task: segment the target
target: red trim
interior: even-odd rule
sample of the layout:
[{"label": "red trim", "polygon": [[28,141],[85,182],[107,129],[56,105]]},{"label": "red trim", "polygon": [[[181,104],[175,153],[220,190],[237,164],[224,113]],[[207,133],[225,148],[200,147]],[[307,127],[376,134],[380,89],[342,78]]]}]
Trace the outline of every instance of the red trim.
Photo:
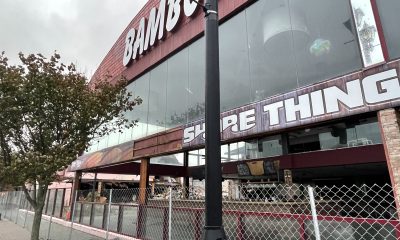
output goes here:
[{"label": "red trim", "polygon": [[195,213],[195,223],[194,221],[195,229],[195,238],[196,240],[200,240],[201,238],[201,231],[202,233],[201,228],[202,230],[201,225],[201,213],[202,209],[197,209]]},{"label": "red trim", "polygon": [[305,228],[306,228],[305,224],[305,220],[307,219],[306,217],[302,217],[302,218],[298,220],[298,221],[300,228],[299,227],[300,240],[305,240],[307,239],[306,235],[306,231]]},{"label": "red trim", "polygon": [[390,58],[386,42],[382,25],[379,13],[379,10],[377,6],[376,0],[370,0],[377,28],[379,38],[381,43],[381,47],[383,52],[384,58],[386,62],[390,60]]}]

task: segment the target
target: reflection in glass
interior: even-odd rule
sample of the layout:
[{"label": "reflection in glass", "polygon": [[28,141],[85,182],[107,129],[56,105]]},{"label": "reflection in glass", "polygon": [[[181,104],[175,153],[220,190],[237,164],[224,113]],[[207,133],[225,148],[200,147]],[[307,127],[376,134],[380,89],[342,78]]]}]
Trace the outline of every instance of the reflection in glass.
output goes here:
[{"label": "reflection in glass", "polygon": [[279,135],[277,136],[273,136],[260,139],[257,139],[245,142],[246,159],[253,159],[270,157],[275,156],[282,155],[282,151],[281,136]]},{"label": "reflection in glass", "polygon": [[354,147],[381,143],[381,136],[376,118],[371,118],[367,119],[357,120],[336,123],[328,126],[317,127],[289,133],[289,152],[293,153],[333,149],[348,147]]},{"label": "reflection in glass", "polygon": [[[301,20],[306,24],[307,34],[301,34],[297,31],[293,30],[293,49],[296,61],[296,65],[299,87],[309,85],[324,80],[328,79],[360,69],[362,66],[358,45],[356,39],[356,33],[348,0],[290,0],[289,4],[292,26],[298,26],[296,22]],[[294,16],[300,15],[304,17],[297,20]]]},{"label": "reflection in glass", "polygon": [[157,164],[170,165],[179,166],[183,166],[183,161],[184,155],[183,153],[179,153],[177,154],[167,155],[163,156],[150,158],[150,164]]},{"label": "reflection in glass", "polygon": [[362,56],[363,56],[364,66],[367,67],[384,61],[384,58],[380,41],[372,8],[370,1],[360,0],[351,0],[352,8],[356,24]]},{"label": "reflection in glass", "polygon": [[198,150],[190,151],[188,154],[188,166],[196,166],[205,165],[205,149],[202,149]]},{"label": "reflection in glass", "polygon": [[246,34],[246,22],[245,13],[242,12],[225,23],[219,28],[220,34],[220,41],[219,45],[220,49],[220,71],[221,83],[220,88],[221,110],[224,111],[249,103],[251,99],[250,94],[249,74],[248,53],[248,47]]},{"label": "reflection in glass", "polygon": [[185,124],[186,124],[187,120],[187,112],[188,74],[188,49],[186,48],[172,57],[168,61],[168,65],[167,96],[166,119],[166,128],[168,129]]},{"label": "reflection in glass", "polygon": [[400,32],[399,30],[400,16],[399,12],[400,8],[400,0],[376,0],[380,14],[380,19],[382,23],[383,30],[386,43],[389,53],[390,58],[392,59],[396,58],[400,58]]},{"label": "reflection in glass", "polygon": [[149,74],[146,74],[141,77],[132,83],[128,86],[128,90],[132,92],[132,97],[134,98],[139,97],[143,100],[141,104],[134,107],[132,111],[126,113],[128,119],[137,119],[138,121],[137,125],[132,130],[130,139],[138,139],[147,135],[148,110],[149,106],[150,99],[149,92]]},{"label": "reflection in glass", "polygon": [[[283,93],[291,90],[297,88],[296,73],[295,58],[294,60],[292,35],[288,5],[286,0],[274,0],[270,1],[259,1],[255,3],[246,10],[247,29],[248,41],[252,101],[258,101],[279,93]],[[306,27],[302,24],[298,24],[299,34],[306,34]]]},{"label": "reflection in glass", "polygon": [[167,98],[166,94],[167,88],[167,80],[168,72],[167,61],[158,66],[150,72],[150,90],[149,97],[148,130],[148,135],[159,132],[165,130],[166,114],[166,104]]},{"label": "reflection in glass", "polygon": [[186,89],[188,97],[188,106],[187,115],[188,123],[199,119],[204,118],[205,108],[205,64],[204,37],[203,37],[188,47],[189,55],[188,66],[188,70],[189,80],[187,89]]}]

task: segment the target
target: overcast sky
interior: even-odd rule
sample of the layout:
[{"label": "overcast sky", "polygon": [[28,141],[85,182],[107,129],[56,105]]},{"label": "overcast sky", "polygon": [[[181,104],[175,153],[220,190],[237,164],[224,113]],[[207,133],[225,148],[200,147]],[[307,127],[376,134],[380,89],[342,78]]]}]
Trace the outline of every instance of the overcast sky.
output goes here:
[{"label": "overcast sky", "polygon": [[0,52],[4,50],[11,63],[18,63],[18,53],[41,53],[48,56],[56,50],[60,54],[64,63],[76,63],[80,71],[85,73],[89,77],[93,74],[102,60],[125,28],[148,0],[0,0]]}]

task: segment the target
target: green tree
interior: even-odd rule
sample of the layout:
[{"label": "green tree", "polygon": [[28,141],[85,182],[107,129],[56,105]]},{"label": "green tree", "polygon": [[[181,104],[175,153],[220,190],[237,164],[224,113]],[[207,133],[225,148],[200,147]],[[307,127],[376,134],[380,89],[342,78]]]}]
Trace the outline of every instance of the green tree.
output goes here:
[{"label": "green tree", "polygon": [[[135,126],[136,121],[124,118],[124,112],[132,110],[134,106],[141,103],[141,98],[132,98],[130,93],[126,92],[126,81],[122,79],[114,84],[110,84],[107,77],[102,80],[96,80],[94,84],[89,84],[85,76],[77,72],[73,64],[66,66],[60,62],[60,57],[56,52],[48,59],[40,54],[19,55],[22,65],[10,65],[3,52],[0,56],[0,157],[3,166],[0,172],[0,178],[3,182],[22,187],[28,200],[35,212],[31,236],[31,240],[38,240],[42,213],[47,190],[50,183],[57,180],[57,172],[64,169],[81,154],[89,146],[90,142],[111,132]],[[34,186],[32,194],[27,191],[26,184],[30,184]]]}]

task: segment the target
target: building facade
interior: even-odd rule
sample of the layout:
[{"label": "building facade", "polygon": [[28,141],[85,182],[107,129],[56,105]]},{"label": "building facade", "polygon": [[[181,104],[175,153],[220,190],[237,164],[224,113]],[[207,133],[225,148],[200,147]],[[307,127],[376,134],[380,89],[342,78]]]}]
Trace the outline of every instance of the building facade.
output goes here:
[{"label": "building facade", "polygon": [[[400,31],[397,25],[400,20],[400,0],[258,0],[219,0],[220,30],[221,122],[221,160],[223,164],[223,178],[240,182],[274,182],[328,184],[391,183],[396,191],[400,193],[400,136],[399,125],[400,87]],[[117,81],[122,76],[129,80],[128,90],[144,101],[126,116],[138,120],[137,126],[95,141],[87,152],[71,165],[70,171],[140,175],[142,188],[148,185],[148,176],[184,177],[185,186],[190,184],[189,179],[204,180],[204,135],[205,49],[203,32],[204,14],[196,3],[189,0],[150,0],[130,23],[106,56],[91,80],[93,84],[106,75],[111,75],[110,81]]]}]

